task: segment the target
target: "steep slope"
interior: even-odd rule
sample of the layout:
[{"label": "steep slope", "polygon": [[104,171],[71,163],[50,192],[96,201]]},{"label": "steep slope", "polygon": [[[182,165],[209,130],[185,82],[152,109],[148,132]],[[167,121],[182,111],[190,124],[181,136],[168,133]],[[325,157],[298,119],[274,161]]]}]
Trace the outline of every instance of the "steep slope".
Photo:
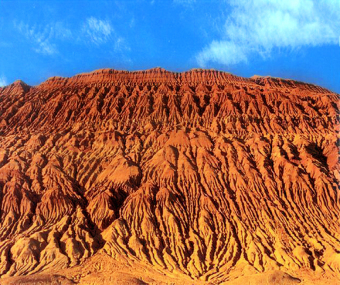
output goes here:
[{"label": "steep slope", "polygon": [[[109,70],[100,70],[67,78],[53,77],[35,88],[18,81],[0,90],[0,275],[4,278],[53,272],[67,275],[70,282],[84,282],[92,272],[100,272],[112,259],[125,264],[139,264],[166,276],[183,280],[198,280],[218,283],[258,272],[284,272],[301,277],[321,273],[335,277],[340,275],[340,203],[338,182],[340,178],[339,149],[339,95],[310,84],[267,77],[242,78],[213,70],[194,70],[182,73],[172,73],[159,68],[145,71],[131,72]],[[86,264],[93,269],[85,271]]]}]

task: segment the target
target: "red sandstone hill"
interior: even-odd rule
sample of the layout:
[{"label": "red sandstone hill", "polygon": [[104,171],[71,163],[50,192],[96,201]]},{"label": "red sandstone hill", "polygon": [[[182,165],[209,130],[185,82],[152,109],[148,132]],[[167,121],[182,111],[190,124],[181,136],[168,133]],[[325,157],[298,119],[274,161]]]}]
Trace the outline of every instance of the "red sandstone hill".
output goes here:
[{"label": "red sandstone hill", "polygon": [[213,70],[198,70],[175,73],[158,68],[144,71],[130,72],[105,69],[68,78],[54,77],[34,88],[20,81],[0,89],[0,284],[29,284],[34,282],[64,284],[222,284],[278,284],[313,283],[338,284],[340,271],[340,200],[338,183],[340,178],[339,149],[339,95],[312,84],[267,77],[244,78]]}]

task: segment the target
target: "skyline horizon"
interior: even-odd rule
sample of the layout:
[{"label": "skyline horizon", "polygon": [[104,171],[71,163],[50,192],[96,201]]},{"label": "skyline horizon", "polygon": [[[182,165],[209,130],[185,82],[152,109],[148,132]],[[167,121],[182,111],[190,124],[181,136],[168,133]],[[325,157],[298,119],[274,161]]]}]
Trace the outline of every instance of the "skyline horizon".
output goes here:
[{"label": "skyline horizon", "polygon": [[196,68],[216,69],[243,77],[248,78],[256,74],[311,83],[340,93],[340,82],[335,75],[340,73],[340,14],[335,11],[340,11],[340,0],[288,0],[284,2],[275,0],[248,1],[244,0],[227,0],[223,1],[211,0],[156,0],[98,1],[32,0],[28,1],[14,0],[1,2],[2,17],[0,17],[0,87],[19,79],[34,86],[53,76],[69,77],[84,72],[105,68],[134,71],[148,69],[158,66],[174,72],[180,72]]},{"label": "skyline horizon", "polygon": [[0,88],[4,88],[13,84],[17,82],[22,82],[27,85],[31,87],[36,87],[44,83],[49,80],[54,78],[58,78],[69,79],[80,75],[84,75],[93,73],[97,71],[107,70],[111,70],[119,72],[127,72],[131,73],[138,72],[150,71],[156,69],[161,69],[166,72],[178,74],[183,73],[194,71],[215,71],[229,74],[238,77],[248,79],[254,79],[255,77],[268,78],[279,79],[289,81],[317,86],[326,89],[331,92],[338,94],[337,92],[330,89],[326,87],[312,82],[306,81],[298,80],[294,78],[287,78],[269,75],[254,74],[251,76],[243,76],[227,71],[219,69],[213,68],[207,68],[195,67],[188,69],[180,71],[173,71],[159,66],[149,68],[145,69],[127,70],[129,69],[117,69],[109,67],[103,68],[94,69],[89,71],[79,72],[69,76],[55,75],[49,77],[35,84],[31,84],[28,82],[19,78],[7,84],[0,87]]}]

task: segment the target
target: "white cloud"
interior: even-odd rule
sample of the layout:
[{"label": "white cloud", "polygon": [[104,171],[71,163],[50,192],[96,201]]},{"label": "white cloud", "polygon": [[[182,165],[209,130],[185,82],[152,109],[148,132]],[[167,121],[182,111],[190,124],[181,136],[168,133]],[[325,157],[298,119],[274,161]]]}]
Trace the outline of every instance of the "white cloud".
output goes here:
[{"label": "white cloud", "polygon": [[269,56],[277,49],[285,48],[294,49],[308,46],[312,47],[333,44],[338,44],[340,32],[340,0],[287,0],[283,1],[277,0],[228,0],[231,12],[225,21],[225,24],[221,30],[221,34],[219,39],[213,41],[199,53],[196,57],[198,64],[203,67],[209,62],[216,62],[227,65],[235,64],[248,61],[251,57],[260,55],[265,58]]},{"label": "white cloud", "polygon": [[67,28],[60,22],[58,22],[42,26],[43,25],[32,25],[26,24],[22,21],[18,23],[15,22],[14,25],[20,33],[24,35],[33,45],[33,50],[39,53],[47,55],[52,55],[58,53],[58,50],[56,46],[53,42],[57,40],[64,40],[72,38],[72,32]]},{"label": "white cloud", "polygon": [[[30,44],[30,46],[35,52],[46,55],[53,55],[59,53],[58,47],[63,42],[81,44],[87,43],[99,46],[105,43],[112,43],[112,51],[119,52],[130,50],[130,48],[123,37],[122,37],[116,33],[110,22],[111,21],[98,19],[94,17],[90,17],[81,21],[79,26],[74,28],[73,30],[68,29],[63,22],[53,22],[48,24],[42,25],[24,23],[23,21],[18,22],[14,22],[14,26],[26,39]],[[135,24],[133,18],[131,24]]]},{"label": "white cloud", "polygon": [[45,40],[46,41],[38,41],[38,47],[33,49],[38,53],[41,53],[47,55],[51,55],[57,53],[58,51],[55,44],[51,44],[49,41]]},{"label": "white cloud", "polygon": [[[125,39],[117,33],[110,22],[111,21],[98,19],[94,17],[89,17],[83,24],[81,33],[81,37],[79,38],[80,42],[88,42],[97,46],[104,44],[112,44],[112,51],[121,53],[125,51],[129,51],[130,49]],[[132,19],[129,26],[134,25],[134,17]]]},{"label": "white cloud", "polygon": [[103,20],[98,19],[93,17],[89,17],[86,21],[83,27],[83,31],[85,35],[89,38],[91,42],[98,45],[107,42],[110,38],[111,35],[114,31],[109,21]]},{"label": "white cloud", "polygon": [[130,49],[130,48],[126,42],[124,38],[120,37],[116,37],[118,38],[115,38],[114,45],[114,51],[119,52],[125,51],[129,51]]},{"label": "white cloud", "polygon": [[7,80],[4,76],[0,76],[0,87],[6,86],[7,84]]}]

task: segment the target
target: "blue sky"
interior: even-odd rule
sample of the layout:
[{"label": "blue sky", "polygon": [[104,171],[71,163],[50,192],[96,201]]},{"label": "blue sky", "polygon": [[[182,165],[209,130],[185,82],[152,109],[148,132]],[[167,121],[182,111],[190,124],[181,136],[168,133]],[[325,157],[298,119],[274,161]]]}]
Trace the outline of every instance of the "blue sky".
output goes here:
[{"label": "blue sky", "polygon": [[240,76],[265,75],[294,79],[314,83],[340,93],[340,0],[172,0],[68,1],[64,0],[52,1],[12,1],[0,0],[0,85],[5,85],[20,79],[34,86],[52,76],[69,76],[101,68],[109,68],[129,70],[139,70],[160,66],[171,71],[184,71],[193,68],[212,68],[230,72]]}]

